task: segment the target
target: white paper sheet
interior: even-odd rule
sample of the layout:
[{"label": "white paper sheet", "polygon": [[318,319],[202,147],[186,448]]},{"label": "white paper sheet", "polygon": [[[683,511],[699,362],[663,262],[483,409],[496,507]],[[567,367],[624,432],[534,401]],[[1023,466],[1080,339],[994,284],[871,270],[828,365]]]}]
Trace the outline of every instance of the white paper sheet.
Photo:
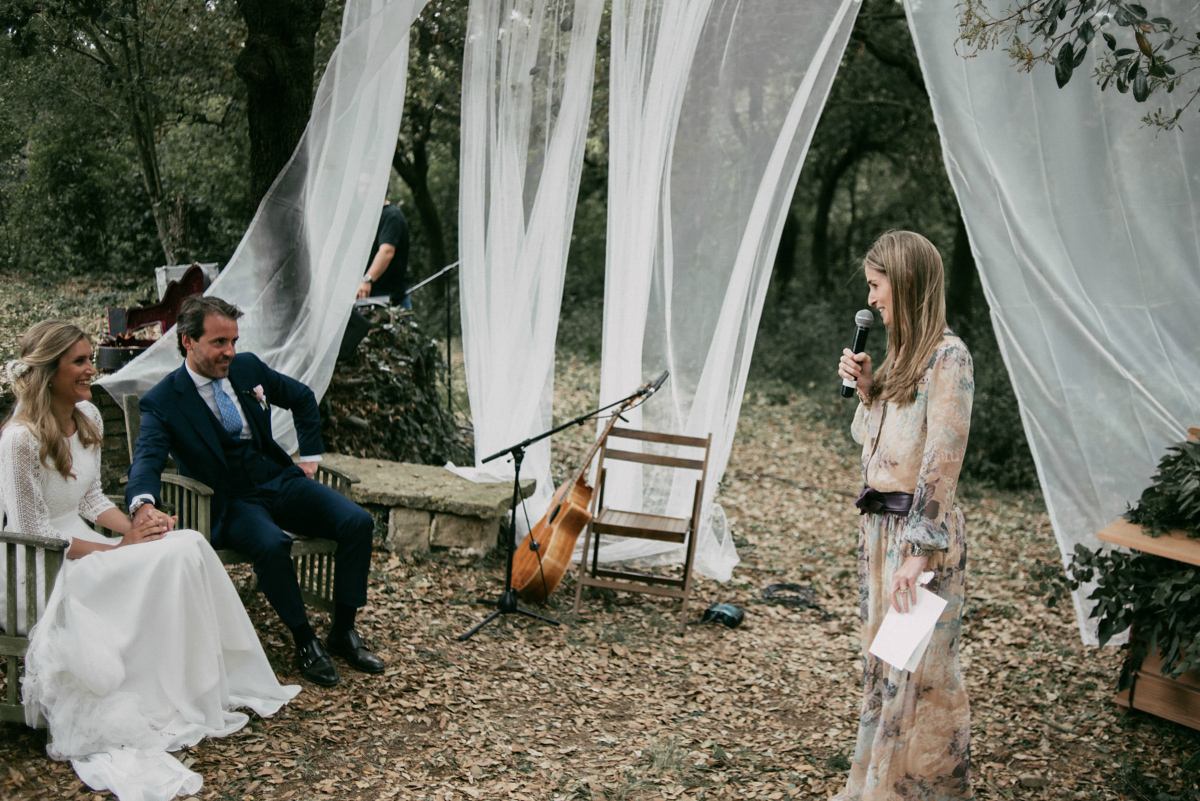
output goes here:
[{"label": "white paper sheet", "polygon": [[[947,604],[946,600],[920,586],[916,590],[916,598],[908,613],[900,613],[890,607],[868,651],[895,668],[910,671],[916,669],[930,640],[936,624]],[[933,577],[933,571],[927,571],[918,578],[919,585],[927,584]]]}]

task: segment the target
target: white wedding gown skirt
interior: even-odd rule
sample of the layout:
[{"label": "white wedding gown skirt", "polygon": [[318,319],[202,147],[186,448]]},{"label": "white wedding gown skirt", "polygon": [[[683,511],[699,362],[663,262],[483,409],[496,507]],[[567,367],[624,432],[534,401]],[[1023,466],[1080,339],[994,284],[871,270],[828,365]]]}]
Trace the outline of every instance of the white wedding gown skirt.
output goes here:
[{"label": "white wedding gown skirt", "polygon": [[[201,534],[186,529],[169,533],[161,540],[95,553],[65,562],[43,616],[34,629],[27,657],[23,699],[31,726],[41,712],[50,725],[50,756],[70,760],[81,779],[95,790],[111,790],[123,801],[156,801],[198,791],[203,781],[167,752],[240,730],[249,717],[235,708],[244,707],[268,717],[299,692],[299,687],[279,685],[226,570]],[[78,538],[105,541],[77,517],[54,520],[54,528]]]}]

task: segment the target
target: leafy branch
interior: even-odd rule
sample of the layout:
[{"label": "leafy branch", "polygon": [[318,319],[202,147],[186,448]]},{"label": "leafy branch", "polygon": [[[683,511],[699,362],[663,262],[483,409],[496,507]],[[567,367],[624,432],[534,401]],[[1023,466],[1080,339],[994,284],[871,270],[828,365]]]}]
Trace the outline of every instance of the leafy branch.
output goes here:
[{"label": "leafy branch", "polygon": [[1113,637],[1127,630],[1132,631],[1117,689],[1131,686],[1134,672],[1148,655],[1159,652],[1163,655],[1163,673],[1175,677],[1187,670],[1200,669],[1200,569],[1177,561],[1143,553],[1093,552],[1078,544],[1068,574],[1067,588],[1074,590],[1094,581],[1096,586],[1087,598],[1096,603],[1090,615],[1098,621],[1098,641],[1103,646]]},{"label": "leafy branch", "polygon": [[[1135,102],[1142,103],[1157,93],[1173,94],[1200,66],[1200,33],[1185,33],[1167,17],[1151,17],[1144,6],[1119,0],[1040,0],[1021,2],[998,15],[991,14],[984,0],[965,0],[959,6],[959,40],[969,55],[1001,46],[1021,71],[1030,71],[1040,62],[1053,66],[1058,87],[1066,86],[1095,42],[1100,53],[1092,76],[1103,92],[1113,85],[1121,94],[1131,93]],[[1200,95],[1200,82],[1187,80],[1189,96],[1171,112],[1160,108],[1143,116],[1143,124],[1166,130],[1177,128],[1182,114]]]},{"label": "leafy branch", "polygon": [[[1094,552],[1078,544],[1065,574],[1058,566],[1039,561],[1031,572],[1033,585],[1049,606],[1085,585],[1095,585],[1088,598],[1095,604],[1089,616],[1098,620],[1098,638],[1101,646],[1123,631],[1132,630],[1118,689],[1130,686],[1134,671],[1147,655],[1162,651],[1165,674],[1176,676],[1188,669],[1200,669],[1200,568],[1170,559],[1138,552]],[[1200,441],[1185,441],[1169,448],[1149,486],[1126,516],[1142,526],[1146,533],[1157,537],[1172,529],[1184,529],[1190,537],[1200,537]]]},{"label": "leafy branch", "polygon": [[1190,538],[1200,538],[1200,441],[1185,441],[1169,448],[1161,461],[1150,485],[1125,515],[1129,520],[1142,526],[1146,533],[1152,536],[1161,536],[1173,529],[1183,529]]}]

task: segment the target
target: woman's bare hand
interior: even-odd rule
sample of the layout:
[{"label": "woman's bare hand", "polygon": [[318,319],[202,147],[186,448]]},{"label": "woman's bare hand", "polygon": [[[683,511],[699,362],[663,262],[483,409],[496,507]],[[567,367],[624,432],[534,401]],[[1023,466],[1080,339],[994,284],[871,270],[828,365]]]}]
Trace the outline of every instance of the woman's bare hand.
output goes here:
[{"label": "woman's bare hand", "polygon": [[132,545],[160,539],[170,530],[168,526],[163,524],[158,518],[152,518],[134,524],[130,531],[123,536],[117,547]]},{"label": "woman's bare hand", "polygon": [[917,578],[924,572],[928,562],[928,558],[923,556],[909,556],[893,574],[890,597],[893,608],[898,612],[907,613],[916,602]]},{"label": "woman's bare hand", "polygon": [[861,396],[865,397],[869,396],[873,382],[872,361],[870,355],[865,352],[855,354],[848,348],[843,350],[838,369],[839,376],[844,380],[856,383],[857,389]]}]

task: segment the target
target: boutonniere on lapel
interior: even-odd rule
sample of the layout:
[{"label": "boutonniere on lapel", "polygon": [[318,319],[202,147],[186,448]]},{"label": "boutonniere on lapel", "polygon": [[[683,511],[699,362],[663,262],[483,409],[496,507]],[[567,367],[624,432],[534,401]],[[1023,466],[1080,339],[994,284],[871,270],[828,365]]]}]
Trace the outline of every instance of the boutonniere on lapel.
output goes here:
[{"label": "boutonniere on lapel", "polygon": [[253,395],[261,407],[265,411],[269,411],[269,404],[266,397],[265,392],[261,384],[255,386],[252,390]]}]

